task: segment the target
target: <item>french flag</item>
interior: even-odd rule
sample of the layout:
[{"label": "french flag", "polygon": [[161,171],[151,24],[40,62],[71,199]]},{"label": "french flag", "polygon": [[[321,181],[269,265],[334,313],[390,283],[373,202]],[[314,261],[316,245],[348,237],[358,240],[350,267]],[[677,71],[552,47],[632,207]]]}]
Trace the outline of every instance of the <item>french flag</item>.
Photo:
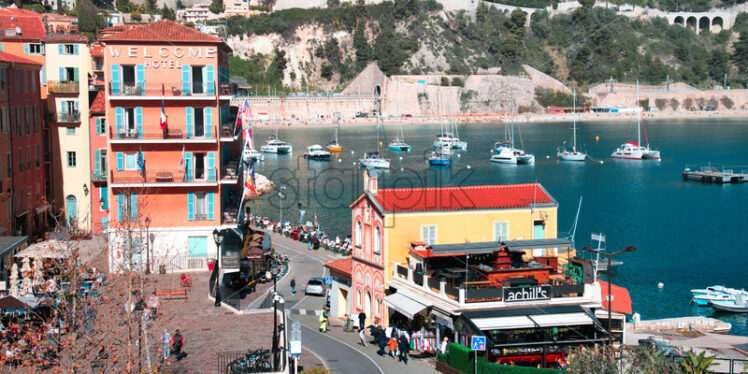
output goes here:
[{"label": "french flag", "polygon": [[162,130],[165,130],[167,127],[167,118],[165,112],[164,106],[164,102],[162,100],[162,111],[160,117],[160,126]]}]

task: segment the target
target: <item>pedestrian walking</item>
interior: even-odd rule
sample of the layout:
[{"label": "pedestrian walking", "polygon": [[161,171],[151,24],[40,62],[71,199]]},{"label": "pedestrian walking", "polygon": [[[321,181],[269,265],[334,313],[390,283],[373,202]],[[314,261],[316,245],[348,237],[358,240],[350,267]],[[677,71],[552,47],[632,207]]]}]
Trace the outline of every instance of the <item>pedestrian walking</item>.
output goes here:
[{"label": "pedestrian walking", "polygon": [[162,337],[163,347],[164,351],[163,358],[165,360],[167,360],[169,355],[170,355],[170,344],[172,340],[172,336],[171,335],[166,328],[165,330],[164,328],[164,334]]},{"label": "pedestrian walking", "polygon": [[327,327],[328,319],[327,314],[325,309],[323,309],[320,314],[319,320],[320,322],[319,332],[327,332]]},{"label": "pedestrian walking", "polygon": [[294,276],[290,282],[291,294],[295,294],[295,292],[296,280]]},{"label": "pedestrian walking", "polygon": [[184,338],[181,333],[179,329],[177,329],[174,334],[172,340],[172,354],[175,355],[178,361],[182,359],[187,356],[187,353],[183,352],[182,351],[184,344]]},{"label": "pedestrian walking", "polygon": [[363,311],[363,310],[359,313],[358,317],[359,321],[359,327],[360,331],[363,331],[365,328],[366,315]]},{"label": "pedestrian walking", "polygon": [[399,344],[399,361],[402,361],[406,366],[407,364],[408,356],[408,352],[410,348],[408,339],[405,333],[403,333],[400,337],[398,342]]},{"label": "pedestrian walking", "polygon": [[388,341],[383,329],[380,325],[379,330],[377,336],[377,340],[379,348],[379,351],[377,352],[379,356],[383,357],[385,353],[385,348],[387,344]]},{"label": "pedestrian walking", "polygon": [[389,353],[390,357],[395,358],[398,347],[398,342],[395,336],[392,336],[389,340],[387,344],[389,348]]}]

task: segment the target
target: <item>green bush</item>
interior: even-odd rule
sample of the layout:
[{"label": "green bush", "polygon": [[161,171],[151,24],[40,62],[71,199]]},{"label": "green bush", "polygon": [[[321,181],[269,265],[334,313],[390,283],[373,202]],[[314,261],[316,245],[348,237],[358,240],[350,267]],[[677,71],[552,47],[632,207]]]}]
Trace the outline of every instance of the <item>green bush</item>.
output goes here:
[{"label": "green bush", "polygon": [[[478,361],[478,374],[542,374],[565,373],[563,370],[550,369],[527,367],[503,365],[485,362],[484,357],[479,354]],[[468,348],[456,343],[450,343],[448,347],[448,353],[445,361],[453,368],[458,370],[466,374],[472,374],[474,369],[474,360],[473,351]],[[445,362],[442,354],[437,354],[437,359],[441,362]]]},{"label": "green bush", "polygon": [[447,355],[440,352],[438,352],[437,355],[437,361],[446,363],[447,361],[448,356]]},{"label": "green bush", "polygon": [[447,362],[451,367],[461,371],[464,373],[473,373],[474,369],[474,363],[473,358],[471,354],[472,351],[468,348],[456,343],[450,343],[448,347],[448,355]]}]

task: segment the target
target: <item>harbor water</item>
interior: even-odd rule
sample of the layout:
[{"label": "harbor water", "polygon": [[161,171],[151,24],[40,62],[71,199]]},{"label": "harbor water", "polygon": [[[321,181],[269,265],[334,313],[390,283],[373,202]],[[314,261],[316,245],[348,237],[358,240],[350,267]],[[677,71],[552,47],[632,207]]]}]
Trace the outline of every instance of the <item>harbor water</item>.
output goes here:
[{"label": "harbor water", "polygon": [[[696,315],[715,317],[733,324],[732,334],[748,335],[748,315],[714,313],[712,309],[690,305],[690,289],[716,285],[748,289],[748,184],[718,185],[682,181],[683,165],[710,162],[714,165],[748,165],[748,124],[741,120],[703,119],[697,120],[647,121],[647,135],[652,146],[662,152],[662,161],[613,160],[608,155],[625,140],[637,141],[635,122],[583,122],[583,135],[590,155],[604,162],[562,162],[555,160],[556,149],[564,140],[571,141],[571,123],[524,123],[515,133],[515,144],[523,142],[527,151],[536,157],[536,165],[502,165],[489,162],[492,145],[504,137],[504,125],[460,125],[459,137],[468,142],[468,150],[454,153],[451,168],[430,168],[427,161],[439,124],[404,124],[405,139],[414,149],[409,153],[387,151],[387,141],[396,136],[397,126],[383,128],[382,153],[393,162],[390,170],[379,173],[379,187],[449,186],[540,182],[559,203],[559,236],[567,236],[571,229],[581,196],[583,201],[575,239],[576,247],[591,246],[590,233],[601,232],[607,234],[607,246],[611,251],[634,245],[638,250],[618,256],[624,263],[614,275],[613,283],[626,287],[631,293],[634,311],[649,319]],[[333,128],[282,128],[279,135],[294,146],[293,155],[265,155],[265,161],[256,165],[256,172],[267,176],[279,186],[274,192],[261,198],[253,205],[255,213],[277,219],[283,210],[283,219],[299,223],[299,202],[306,213],[302,221],[312,221],[316,214],[320,226],[332,235],[343,238],[351,229],[351,214],[348,206],[361,191],[361,169],[356,163],[364,152],[377,151],[374,126],[349,127],[344,125],[339,136],[344,152],[333,155],[330,162],[308,161],[302,157],[307,145],[326,145],[333,136]],[[258,148],[274,130],[259,127],[254,133]],[[279,190],[285,198],[279,199]]]}]

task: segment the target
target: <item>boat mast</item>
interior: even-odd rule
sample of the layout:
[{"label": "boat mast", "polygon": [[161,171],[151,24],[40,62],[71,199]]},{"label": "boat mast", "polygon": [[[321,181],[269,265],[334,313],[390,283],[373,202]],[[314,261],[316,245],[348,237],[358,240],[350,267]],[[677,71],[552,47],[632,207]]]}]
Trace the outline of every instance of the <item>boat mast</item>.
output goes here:
[{"label": "boat mast", "polygon": [[511,126],[511,147],[514,148],[514,117],[513,100],[513,96],[511,88],[509,89],[510,93],[510,106]]},{"label": "boat mast", "polygon": [[376,125],[377,145],[377,157],[379,157],[380,149],[379,127],[379,123],[381,116],[380,109],[381,111],[381,100],[378,96],[377,99],[377,104],[376,109],[377,107],[376,118]]},{"label": "boat mast", "polygon": [[639,93],[639,85],[638,78],[636,82],[637,101],[636,105],[638,112],[639,110],[639,115],[637,118],[637,134],[638,136],[637,141],[637,145],[641,147],[641,112]]},{"label": "boat mast", "polygon": [[574,88],[573,93],[573,109],[574,113],[573,122],[573,152],[576,153],[576,91]]}]

